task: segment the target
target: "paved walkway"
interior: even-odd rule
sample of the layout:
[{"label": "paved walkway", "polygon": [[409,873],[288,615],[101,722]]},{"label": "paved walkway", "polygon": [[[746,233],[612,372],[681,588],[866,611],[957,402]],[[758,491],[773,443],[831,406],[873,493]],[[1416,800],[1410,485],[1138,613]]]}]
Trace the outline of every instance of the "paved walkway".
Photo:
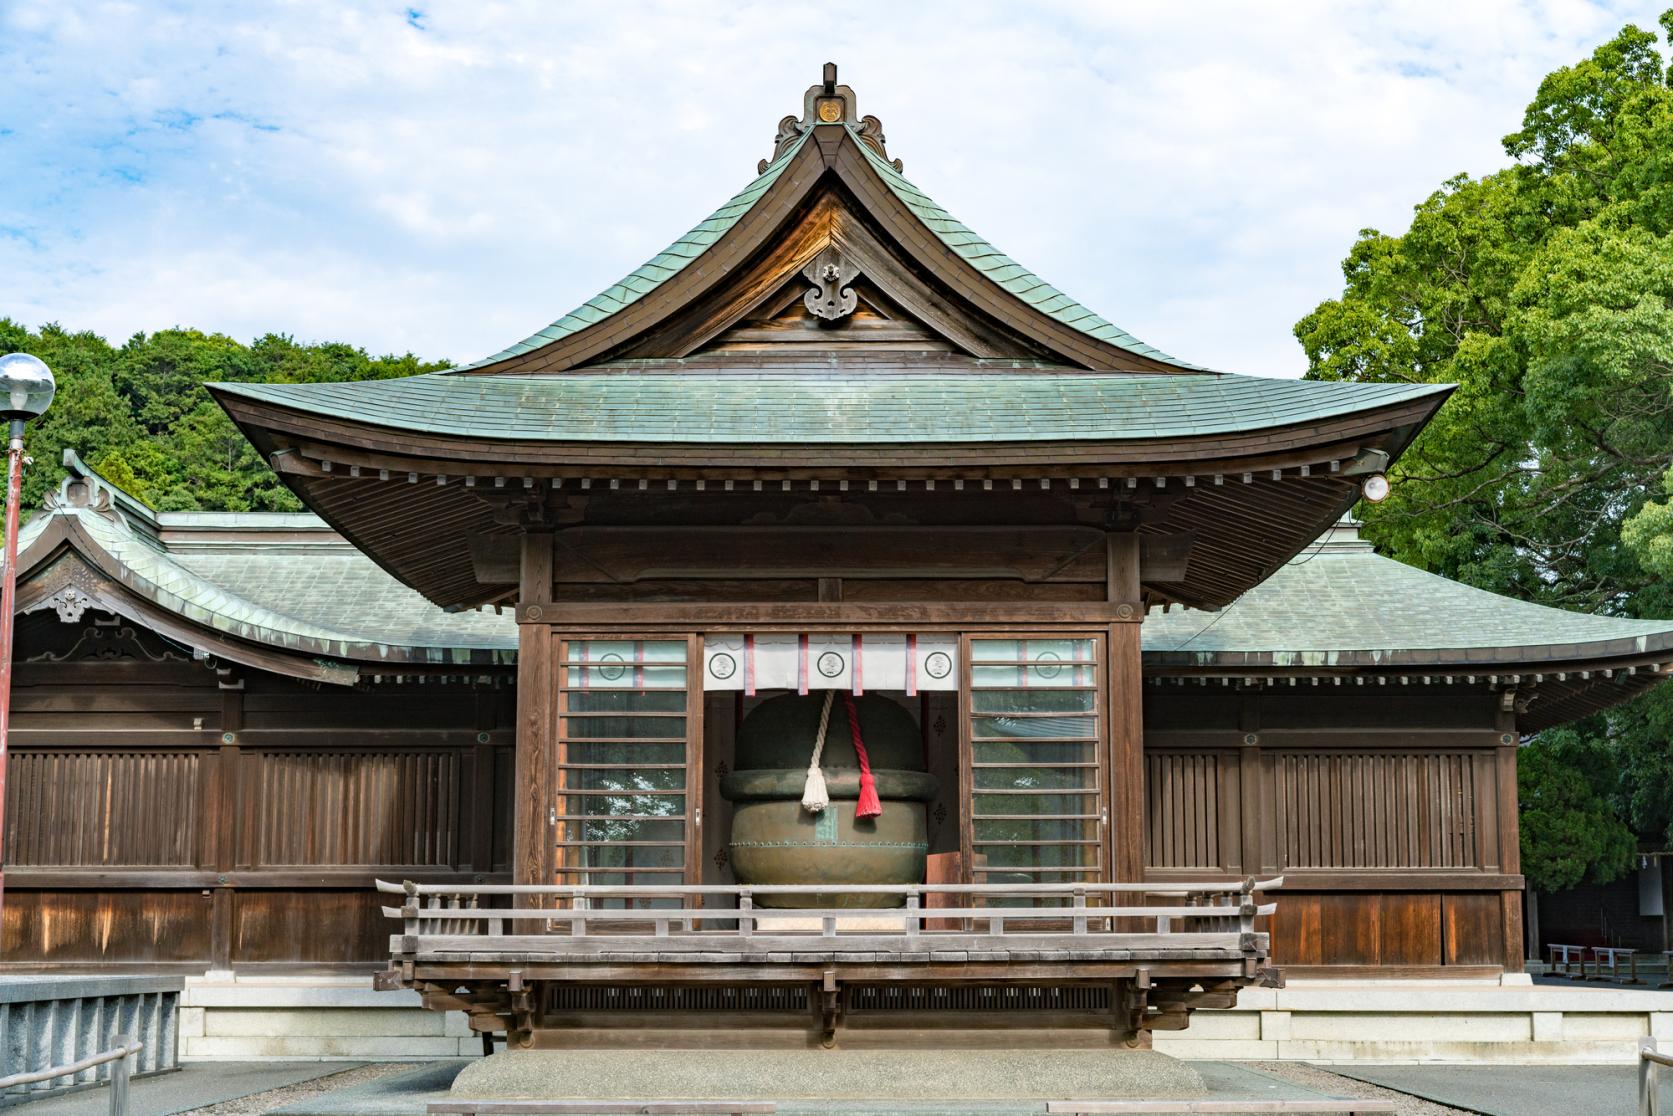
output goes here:
[{"label": "paved walkway", "polygon": [[[1465,1111],[1494,1116],[1627,1116],[1637,1111],[1636,1070],[1633,1066],[1489,1066],[1398,1065],[1330,1068],[1330,1072]],[[355,1063],[189,1063],[182,1071],[134,1080],[131,1091],[132,1116],[168,1116],[356,1069]],[[445,1097],[453,1079],[471,1060],[434,1063],[324,1092],[269,1110],[276,1116],[422,1116],[425,1102]],[[1030,1116],[1044,1111],[1040,1103],[994,1101],[960,1105],[890,1102],[786,1102],[779,1107],[786,1116],[810,1116],[815,1113],[867,1116],[884,1112],[915,1116]],[[1233,1062],[1193,1062],[1214,1099],[1319,1097],[1321,1092]],[[15,1109],[22,1116],[105,1116],[109,1095],[100,1088],[28,1103]],[[1667,1074],[1662,1091],[1663,1110],[1673,1111],[1673,1074]]]},{"label": "paved walkway", "polygon": [[[1471,1112],[1494,1116],[1631,1116],[1637,1112],[1637,1070],[1635,1066],[1398,1065],[1394,1066],[1331,1066],[1332,1072]],[[1662,1111],[1673,1111],[1673,1072],[1663,1071],[1660,1094]]]},{"label": "paved walkway", "polygon": [[[453,1077],[465,1063],[447,1063],[341,1090],[274,1110],[274,1116],[420,1116],[427,1101],[446,1097]],[[780,1101],[779,1112],[785,1116],[1010,1116],[1034,1116],[1044,1112],[1044,1102],[990,1101],[956,1103],[938,1102],[906,1102],[897,1100],[872,1102],[846,1101]],[[1319,1092],[1229,1063],[1189,1063],[1201,1074],[1210,1096],[1232,1098],[1308,1098],[1321,1096]]]},{"label": "paved walkway", "polygon": [[[331,1075],[355,1068],[362,1063],[316,1062],[294,1063],[240,1063],[200,1062],[188,1063],[176,1071],[134,1078],[130,1084],[130,1116],[166,1116]],[[108,1088],[100,1086],[31,1101],[11,1109],[29,1116],[107,1116],[109,1109]]]}]

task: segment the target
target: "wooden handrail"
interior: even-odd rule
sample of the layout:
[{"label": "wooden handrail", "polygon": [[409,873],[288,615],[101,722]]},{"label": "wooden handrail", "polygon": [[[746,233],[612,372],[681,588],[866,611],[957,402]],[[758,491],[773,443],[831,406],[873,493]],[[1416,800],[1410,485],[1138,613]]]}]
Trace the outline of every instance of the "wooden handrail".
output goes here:
[{"label": "wooden handrail", "polygon": [[32,1084],[60,1077],[73,1075],[106,1063],[115,1063],[109,1080],[110,1094],[109,1108],[110,1116],[127,1116],[129,1071],[127,1059],[143,1050],[143,1043],[126,1035],[118,1037],[118,1046],[71,1063],[0,1077],[0,1094],[18,1086]]},{"label": "wooden handrail", "polygon": [[[935,894],[993,894],[1072,898],[1076,891],[1168,895],[1259,892],[1283,886],[1284,876],[1260,880],[1193,882],[1022,884],[997,883],[989,884],[753,884],[746,888],[755,894],[788,895],[830,893],[890,895]],[[376,879],[376,889],[382,893],[418,895],[511,895],[676,897],[686,895],[731,895],[747,889],[740,885],[667,885],[424,884],[409,881],[400,883]]]},{"label": "wooden handrail", "polygon": [[[1258,907],[1218,906],[1176,907],[1028,907],[842,908],[750,908],[749,915],[758,924],[769,921],[859,917],[905,921],[931,919],[1067,920],[1072,918],[1238,918],[1244,915],[1269,915],[1275,911],[1276,904]],[[428,921],[481,921],[485,919],[565,921],[645,921],[655,919],[688,919],[696,921],[735,921],[741,912],[734,908],[482,908],[466,909],[407,906],[380,908],[389,919],[416,918]]]},{"label": "wooden handrail", "polygon": [[[795,948],[821,941],[843,950],[873,941],[880,947],[912,954],[962,941],[1002,949],[1007,942],[1037,948],[1108,948],[1143,937],[1174,947],[1235,948],[1241,953],[1256,949],[1255,919],[1273,914],[1276,906],[1258,904],[1254,895],[1283,881],[1246,878],[1236,883],[1150,885],[1131,883],[1004,884],[547,885],[426,885],[377,881],[380,892],[405,896],[401,907],[381,907],[384,916],[402,921],[401,933],[391,940],[392,953],[407,956],[431,950],[451,952],[483,939],[524,943],[538,939],[559,952],[633,940],[708,951],[732,938],[756,953],[782,940]],[[762,907],[756,900],[763,896],[824,896],[835,892],[866,895],[901,904],[875,907]],[[555,906],[487,908],[478,901],[488,895],[550,897],[563,902]],[[1119,897],[1138,894],[1176,899],[1169,905],[1119,905]],[[674,905],[606,907],[599,903],[613,899],[628,901],[664,900]],[[1116,928],[1146,921],[1154,930],[1143,935]],[[923,899],[936,894],[958,905],[930,906]],[[1012,906],[1002,900],[1036,900],[1034,904]],[[519,933],[518,922],[541,924]],[[712,906],[700,905],[711,896],[723,901]]]}]

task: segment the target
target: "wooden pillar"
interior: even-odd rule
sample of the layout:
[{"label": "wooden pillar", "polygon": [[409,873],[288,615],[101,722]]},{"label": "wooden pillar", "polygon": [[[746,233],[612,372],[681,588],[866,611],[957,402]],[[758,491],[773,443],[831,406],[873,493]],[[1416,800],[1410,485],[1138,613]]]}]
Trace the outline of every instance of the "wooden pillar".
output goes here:
[{"label": "wooden pillar", "polygon": [[548,531],[530,531],[522,537],[519,596],[516,612],[519,624],[519,647],[514,767],[513,880],[519,884],[548,884],[553,882],[554,853],[551,817],[554,808],[551,751],[555,728],[556,640],[544,613],[553,596],[553,535]]},{"label": "wooden pillar", "polygon": [[233,964],[233,940],[235,929],[234,890],[225,883],[237,867],[238,846],[242,835],[244,765],[237,742],[243,727],[243,681],[235,685],[222,683],[221,744],[213,766],[214,776],[207,811],[212,823],[205,828],[211,846],[207,858],[217,874],[216,885],[210,892],[210,948],[209,969],[230,970]]},{"label": "wooden pillar", "polygon": [[1141,635],[1144,610],[1141,599],[1139,538],[1135,533],[1113,532],[1107,536],[1107,599],[1121,612],[1131,613],[1109,626],[1109,743],[1111,858],[1112,879],[1118,882],[1136,882],[1144,879],[1145,796],[1143,742],[1143,689]]},{"label": "wooden pillar", "polygon": [[[1497,822],[1500,871],[1507,875],[1520,875],[1520,859],[1517,770],[1519,736],[1514,726],[1514,714],[1501,714],[1499,745],[1496,749]],[[1527,947],[1524,941],[1521,891],[1501,892],[1502,927],[1505,972],[1522,972]]]},{"label": "wooden pillar", "polygon": [[1260,735],[1261,702],[1259,693],[1245,693],[1240,696],[1239,727],[1241,731],[1238,756],[1238,782],[1240,830],[1238,836],[1239,854],[1237,872],[1244,875],[1262,875],[1268,870],[1265,817],[1262,794],[1264,775]]}]

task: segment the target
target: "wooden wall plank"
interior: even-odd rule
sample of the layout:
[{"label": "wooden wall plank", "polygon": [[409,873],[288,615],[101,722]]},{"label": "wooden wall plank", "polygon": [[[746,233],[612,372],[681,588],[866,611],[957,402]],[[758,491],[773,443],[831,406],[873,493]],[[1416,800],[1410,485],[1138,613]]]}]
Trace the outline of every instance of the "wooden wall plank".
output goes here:
[{"label": "wooden wall plank", "polygon": [[382,897],[370,889],[345,891],[269,890],[239,891],[235,896],[231,960],[233,964],[271,962],[374,962],[386,960],[391,923],[381,913]]},{"label": "wooden wall plank", "polygon": [[1443,896],[1442,911],[1443,939],[1443,962],[1448,965],[1501,964],[1505,961],[1501,895],[1493,892],[1449,893]]},{"label": "wooden wall plank", "polygon": [[38,891],[8,888],[0,933],[0,956],[11,962],[85,963],[118,960],[129,963],[196,962],[207,966],[210,959],[210,898],[199,890],[181,891],[134,890]]}]

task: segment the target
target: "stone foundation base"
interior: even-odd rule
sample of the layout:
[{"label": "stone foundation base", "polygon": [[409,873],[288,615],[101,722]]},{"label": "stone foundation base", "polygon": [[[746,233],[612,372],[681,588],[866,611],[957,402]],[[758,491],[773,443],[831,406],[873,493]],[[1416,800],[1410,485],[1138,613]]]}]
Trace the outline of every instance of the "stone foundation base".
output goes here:
[{"label": "stone foundation base", "polygon": [[[1470,981],[1294,981],[1286,989],[1245,989],[1235,1009],[1195,1011],[1188,1030],[1153,1034],[1155,1051],[1188,1060],[1298,1060],[1339,1064],[1411,1063],[1636,1064],[1639,1037],[1673,1040],[1673,992],[1601,985],[1532,986],[1521,976]],[[187,979],[179,1018],[181,1060],[409,1060],[479,1056],[481,1037],[468,1030],[461,1012],[424,1012],[414,992],[373,992],[369,976],[268,976],[218,974]]]},{"label": "stone foundation base", "polygon": [[879,1101],[1034,1100],[1131,1097],[1190,1098],[1207,1094],[1196,1070],[1168,1056],[1149,1051],[945,1051],[805,1050],[522,1050],[502,1052],[469,1064],[452,1083],[455,1099],[692,1099]]}]

